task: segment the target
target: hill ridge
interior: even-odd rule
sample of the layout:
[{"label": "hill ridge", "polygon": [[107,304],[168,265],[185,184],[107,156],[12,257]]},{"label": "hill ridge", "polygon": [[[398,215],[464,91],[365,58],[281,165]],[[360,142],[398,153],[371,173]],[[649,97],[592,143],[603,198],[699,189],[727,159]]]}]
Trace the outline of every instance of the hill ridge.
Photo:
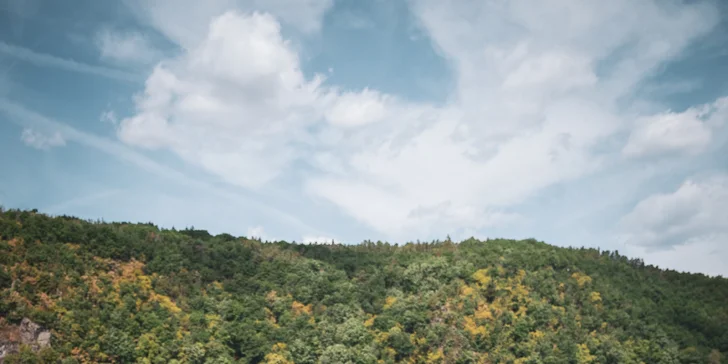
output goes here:
[{"label": "hill ridge", "polygon": [[367,241],[356,245],[311,245],[261,241],[193,229],[165,230],[151,224],[92,222],[67,216],[53,217],[32,211],[0,210],[0,326],[16,324],[25,317],[53,330],[52,348],[8,356],[7,362],[17,361],[22,356],[43,362],[98,362],[389,363],[519,362],[524,363],[703,363],[728,353],[728,279],[661,269],[610,251],[587,248],[561,248],[531,239],[517,241],[504,239],[449,241],[395,245]]}]

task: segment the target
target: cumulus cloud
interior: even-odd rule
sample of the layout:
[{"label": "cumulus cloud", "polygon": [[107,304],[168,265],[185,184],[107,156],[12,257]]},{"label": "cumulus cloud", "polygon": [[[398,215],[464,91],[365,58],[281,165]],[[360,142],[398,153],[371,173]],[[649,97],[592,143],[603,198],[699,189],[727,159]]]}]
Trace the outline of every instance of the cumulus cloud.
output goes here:
[{"label": "cumulus cloud", "polygon": [[308,182],[309,191],[332,202],[354,217],[379,231],[401,239],[471,228],[483,228],[517,220],[508,210],[548,186],[580,178],[597,170],[615,157],[594,151],[602,143],[628,128],[630,115],[619,105],[619,100],[633,93],[636,86],[660,65],[674,58],[694,39],[709,30],[717,22],[709,7],[697,6],[664,7],[655,2],[547,2],[433,1],[412,1],[416,14],[438,50],[453,64],[458,82],[451,101],[446,107],[404,117],[398,115],[384,122],[388,129],[339,155],[337,172],[313,177]]},{"label": "cumulus cloud", "polygon": [[686,180],[675,192],[652,195],[637,203],[633,210],[623,217],[620,224],[624,232],[623,238],[626,243],[656,249],[697,242],[712,240],[720,236],[724,237],[728,236],[728,211],[724,208],[728,202],[728,176],[722,175],[700,180]]},{"label": "cumulus cloud", "polygon": [[679,113],[669,111],[661,114],[645,117],[638,120],[636,127],[631,133],[629,140],[623,149],[623,153],[629,157],[639,157],[659,155],[664,155],[671,152],[691,154],[697,154],[708,148],[714,132],[727,123],[728,119],[728,97],[717,99],[714,103],[697,107],[693,107]]},{"label": "cumulus cloud", "polygon": [[108,29],[102,29],[97,33],[95,41],[100,53],[100,58],[108,60],[126,63],[136,63],[147,64],[152,63],[160,59],[161,53],[152,44],[148,37],[136,31],[123,31]]},{"label": "cumulus cloud", "polygon": [[[123,142],[147,148],[165,148],[233,184],[259,190],[282,175],[297,161],[310,165],[301,182],[312,197],[324,200],[391,239],[408,239],[517,223],[521,217],[511,209],[549,186],[582,178],[621,157],[619,150],[596,152],[602,143],[630,130],[632,120],[646,115],[634,115],[624,103],[659,66],[677,57],[691,42],[712,29],[718,20],[710,4],[685,4],[630,0],[569,2],[557,1],[457,1],[413,0],[411,8],[436,49],[451,63],[457,82],[447,105],[439,106],[417,103],[372,89],[343,91],[325,83],[324,76],[305,77],[295,47],[281,35],[281,21],[311,32],[328,5],[324,2],[302,2],[309,11],[298,14],[310,20],[303,22],[278,6],[254,3],[214,2],[196,15],[190,8],[183,12],[197,21],[175,25],[150,12],[152,23],[184,49],[179,57],[160,63],[148,79],[144,92],[136,98],[137,114],[120,122],[118,133]],[[271,12],[222,12],[233,4],[245,10],[254,5]],[[678,145],[694,145],[701,139],[699,132]],[[191,30],[209,19],[209,27]]]},{"label": "cumulus cloud", "polygon": [[[54,119],[40,114],[27,108],[22,105],[4,98],[0,98],[0,112],[7,115],[7,119],[21,127],[34,130],[42,130],[60,134],[66,139],[108,155],[122,162],[131,164],[151,175],[157,176],[174,184],[199,192],[198,199],[202,201],[212,215],[239,216],[242,206],[253,211],[256,216],[283,224],[289,229],[299,232],[318,232],[318,230],[287,211],[278,208],[267,201],[263,202],[256,198],[233,191],[228,190],[216,185],[191,177],[165,164],[159,163],[145,155],[111,139],[84,132]],[[145,210],[150,214],[140,220],[152,220],[154,216],[169,217],[168,211],[161,211],[168,208],[168,200],[156,205],[164,208],[156,212]],[[183,208],[190,199],[190,195],[185,195],[184,198],[174,199],[176,204],[190,213],[196,209]],[[210,222],[221,227],[228,227],[236,222],[221,223],[224,219],[218,216]],[[220,212],[222,207],[233,208],[222,215]],[[154,197],[164,199],[164,195],[156,193]],[[173,226],[174,219],[169,219],[169,226]],[[188,220],[190,225],[196,221]],[[224,206],[223,202],[229,204]]]},{"label": "cumulus cloud", "polygon": [[320,79],[307,80],[301,72],[297,55],[281,37],[279,25],[271,15],[259,13],[245,14],[230,12],[214,20],[210,26],[206,39],[174,62],[157,66],[147,81],[144,94],[137,98],[137,115],[120,121],[119,136],[125,142],[149,148],[170,148],[187,161],[201,166],[233,184],[249,188],[259,187],[279,174],[290,162],[294,155],[291,144],[302,143],[303,129],[309,125],[317,109],[311,105],[317,100]]},{"label": "cumulus cloud", "polygon": [[272,14],[290,26],[305,33],[313,33],[320,29],[322,19],[325,13],[333,4],[333,0],[300,0],[296,1],[284,0],[209,0],[201,2],[196,0],[130,0],[127,2],[140,18],[155,28],[173,42],[185,49],[191,49],[204,39],[209,25],[214,19],[231,10],[235,9],[246,12],[255,11],[260,11]]},{"label": "cumulus cloud", "polygon": [[21,139],[26,145],[37,149],[46,150],[56,147],[65,146],[66,143],[64,137],[57,131],[50,133],[43,133],[33,129],[25,128],[21,134]]}]

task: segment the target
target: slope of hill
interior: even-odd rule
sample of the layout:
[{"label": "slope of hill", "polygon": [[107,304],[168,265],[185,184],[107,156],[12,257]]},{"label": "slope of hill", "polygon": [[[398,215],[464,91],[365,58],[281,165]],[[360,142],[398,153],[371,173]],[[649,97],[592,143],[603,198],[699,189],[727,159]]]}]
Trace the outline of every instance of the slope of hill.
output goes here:
[{"label": "slope of hill", "polygon": [[0,210],[0,331],[29,319],[52,332],[50,347],[36,351],[22,345],[19,353],[7,355],[6,362],[119,363],[616,363],[718,363],[728,352],[728,279],[662,270],[606,250],[557,248],[534,240],[469,240],[456,244],[449,241],[398,246],[367,242],[354,246],[293,245],[284,242],[266,243],[225,234],[214,236],[199,230],[162,230],[151,224],[89,222],[69,217],[52,217],[28,211]]}]

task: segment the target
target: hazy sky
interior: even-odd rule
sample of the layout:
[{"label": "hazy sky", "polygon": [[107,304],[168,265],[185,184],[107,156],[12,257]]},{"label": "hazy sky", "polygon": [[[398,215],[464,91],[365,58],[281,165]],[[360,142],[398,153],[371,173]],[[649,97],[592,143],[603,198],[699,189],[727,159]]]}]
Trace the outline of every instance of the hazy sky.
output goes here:
[{"label": "hazy sky", "polygon": [[558,246],[600,246],[668,268],[728,276],[728,4],[719,1],[633,0],[590,1],[460,0],[184,0],[72,1],[0,0],[0,204],[8,208],[37,208],[43,212],[109,220],[151,221],[165,227],[194,227],[240,235],[300,241],[335,239],[349,244],[368,239],[402,243],[418,239],[485,237],[536,238]]}]

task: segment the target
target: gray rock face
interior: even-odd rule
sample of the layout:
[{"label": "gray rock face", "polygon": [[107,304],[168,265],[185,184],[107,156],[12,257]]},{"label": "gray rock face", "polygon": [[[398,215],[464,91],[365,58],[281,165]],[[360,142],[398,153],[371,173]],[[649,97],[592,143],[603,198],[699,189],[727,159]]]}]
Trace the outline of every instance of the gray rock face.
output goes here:
[{"label": "gray rock face", "polygon": [[51,333],[48,331],[41,331],[38,335],[36,341],[37,345],[41,348],[49,347],[50,345]]},{"label": "gray rock face", "polygon": [[0,363],[3,363],[5,358],[8,354],[17,353],[19,349],[19,344],[17,343],[4,342],[0,342]]},{"label": "gray rock face", "polygon": [[51,338],[51,332],[44,329],[39,325],[25,317],[18,326],[9,326],[0,330],[0,364],[4,362],[4,358],[10,354],[17,353],[22,345],[28,345],[33,351],[37,351],[43,348],[50,346]]},{"label": "gray rock face", "polygon": [[37,336],[38,331],[40,331],[40,325],[37,324],[26,318],[21,321],[19,329],[20,333],[21,343],[30,344],[34,343]]}]

